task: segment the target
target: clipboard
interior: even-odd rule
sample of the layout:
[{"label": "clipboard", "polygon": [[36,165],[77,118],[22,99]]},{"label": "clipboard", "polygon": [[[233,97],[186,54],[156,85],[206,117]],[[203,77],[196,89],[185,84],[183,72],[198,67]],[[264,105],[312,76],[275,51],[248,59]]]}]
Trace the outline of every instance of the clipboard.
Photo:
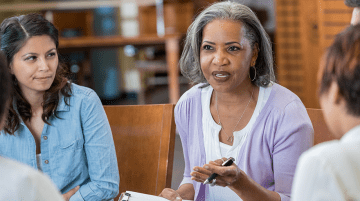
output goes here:
[{"label": "clipboard", "polygon": [[[146,194],[130,191],[126,191],[126,192],[121,194],[119,200],[117,201],[169,201],[169,200],[165,198],[152,195]],[[192,200],[184,200],[183,198],[183,201],[194,201]]]},{"label": "clipboard", "polygon": [[162,197],[160,197],[152,195],[146,194],[130,191],[126,191],[126,192],[121,194],[119,200],[117,201],[169,201],[169,200]]}]

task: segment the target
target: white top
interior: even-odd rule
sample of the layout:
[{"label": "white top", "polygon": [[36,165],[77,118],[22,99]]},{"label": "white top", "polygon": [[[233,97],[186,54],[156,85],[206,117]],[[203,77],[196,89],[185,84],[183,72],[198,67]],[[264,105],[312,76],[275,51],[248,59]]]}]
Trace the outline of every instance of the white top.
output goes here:
[{"label": "white top", "polygon": [[[270,95],[272,87],[271,83],[267,88],[260,87],[257,103],[255,109],[251,118],[247,125],[241,130],[233,132],[234,137],[233,146],[228,145],[219,141],[219,133],[222,127],[216,123],[213,118],[210,111],[210,102],[213,89],[210,85],[206,87],[201,90],[201,96],[203,116],[202,117],[204,142],[206,157],[206,163],[224,157],[228,158],[233,157],[237,162],[240,149],[245,141],[262,109],[266,103]],[[234,197],[237,197],[237,194],[227,187],[214,186],[206,190],[206,200],[233,200]]]},{"label": "white top", "polygon": [[302,154],[299,160],[295,174],[292,189],[292,200],[296,201],[313,200],[311,201],[340,200],[360,200],[360,126],[356,126],[348,132],[339,140],[335,140],[322,143],[315,146]]},{"label": "white top", "polygon": [[50,179],[46,176],[40,172],[24,164],[8,159],[0,157],[0,200],[3,201],[50,201],[63,201],[62,196]]},{"label": "white top", "polygon": [[39,171],[42,171],[42,163],[41,158],[42,160],[41,155],[42,154],[36,154],[36,157],[37,167]]}]

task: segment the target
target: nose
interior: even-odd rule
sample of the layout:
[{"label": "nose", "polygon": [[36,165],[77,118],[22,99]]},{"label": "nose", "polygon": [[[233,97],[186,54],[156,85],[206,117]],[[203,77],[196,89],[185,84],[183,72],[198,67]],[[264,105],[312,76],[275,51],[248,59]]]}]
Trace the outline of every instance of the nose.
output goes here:
[{"label": "nose", "polygon": [[217,50],[214,54],[213,63],[218,66],[227,65],[229,63],[229,59],[227,57],[225,52],[221,50]]},{"label": "nose", "polygon": [[37,61],[39,61],[38,66],[38,70],[41,71],[47,72],[49,70],[49,66],[45,58],[42,58]]}]

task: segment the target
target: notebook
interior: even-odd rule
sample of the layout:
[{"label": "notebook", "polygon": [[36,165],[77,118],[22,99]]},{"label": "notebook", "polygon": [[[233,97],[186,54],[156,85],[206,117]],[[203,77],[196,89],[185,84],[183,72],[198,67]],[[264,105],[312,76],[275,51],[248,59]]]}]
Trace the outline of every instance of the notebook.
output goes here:
[{"label": "notebook", "polygon": [[169,200],[162,197],[160,197],[152,195],[146,194],[131,191],[127,191],[124,193],[122,193],[119,199],[119,201],[153,201],[169,201]]},{"label": "notebook", "polygon": [[[152,195],[146,194],[130,191],[126,191],[126,192],[121,194],[119,200],[117,201],[169,201],[169,200],[162,197],[160,197]],[[192,200],[184,200],[183,198],[183,201],[194,201]]]}]

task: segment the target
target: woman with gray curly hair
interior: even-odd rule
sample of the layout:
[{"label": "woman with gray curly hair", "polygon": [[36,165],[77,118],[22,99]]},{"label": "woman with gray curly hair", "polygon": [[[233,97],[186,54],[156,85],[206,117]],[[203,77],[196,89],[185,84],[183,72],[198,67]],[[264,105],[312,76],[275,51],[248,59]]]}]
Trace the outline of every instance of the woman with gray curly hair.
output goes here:
[{"label": "woman with gray curly hair", "polygon": [[[181,137],[185,161],[184,178],[178,190],[165,188],[160,195],[170,200],[192,199],[197,200],[290,200],[291,185],[298,157],[306,150],[312,146],[312,139],[313,129],[305,108],[300,99],[290,91],[275,83],[271,45],[269,38],[256,16],[248,7],[237,3],[227,2],[220,2],[212,5],[199,14],[188,30],[185,44],[180,63],[182,74],[196,84],[180,98],[175,109],[175,119],[178,131]],[[235,159],[234,163],[227,167],[222,166],[223,161],[231,157]],[[219,175],[214,179],[206,180],[213,172]],[[203,185],[208,182],[212,185]]]},{"label": "woman with gray curly hair", "polygon": [[360,0],[345,0],[344,2],[347,6],[352,7],[354,7],[351,20],[351,24],[354,25],[359,24],[360,22]]}]

